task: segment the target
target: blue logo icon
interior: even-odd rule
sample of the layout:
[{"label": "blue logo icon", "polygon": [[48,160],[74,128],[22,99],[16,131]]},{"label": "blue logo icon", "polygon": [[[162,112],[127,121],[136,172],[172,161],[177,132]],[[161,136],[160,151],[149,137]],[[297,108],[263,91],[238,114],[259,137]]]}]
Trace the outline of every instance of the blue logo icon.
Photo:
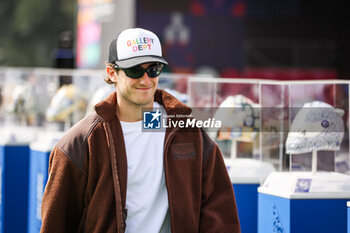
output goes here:
[{"label": "blue logo icon", "polygon": [[161,127],[161,114],[159,110],[155,111],[147,111],[143,112],[143,128],[146,129],[160,129]]},{"label": "blue logo icon", "polygon": [[295,190],[295,192],[304,193],[306,193],[310,191],[311,183],[311,179],[298,179],[297,182]]}]

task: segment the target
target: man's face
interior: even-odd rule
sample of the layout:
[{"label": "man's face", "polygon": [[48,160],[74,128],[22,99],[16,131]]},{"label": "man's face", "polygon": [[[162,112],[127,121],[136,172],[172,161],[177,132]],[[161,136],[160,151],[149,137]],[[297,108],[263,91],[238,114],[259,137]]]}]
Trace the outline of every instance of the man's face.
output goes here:
[{"label": "man's face", "polygon": [[[126,105],[146,106],[149,104],[153,103],[154,97],[155,92],[158,84],[159,77],[152,78],[148,76],[146,71],[141,78],[135,79],[128,77],[123,70],[118,70],[120,71],[116,72],[114,77],[116,82],[116,87],[118,102],[122,102],[128,104]],[[146,63],[139,66],[145,69],[149,68],[151,66],[156,65],[153,63]]]}]

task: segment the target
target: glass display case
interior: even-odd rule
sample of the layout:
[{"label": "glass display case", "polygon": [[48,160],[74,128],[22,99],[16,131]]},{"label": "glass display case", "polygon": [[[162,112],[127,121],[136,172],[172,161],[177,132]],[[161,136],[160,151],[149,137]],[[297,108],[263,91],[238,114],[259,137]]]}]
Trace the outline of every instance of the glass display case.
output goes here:
[{"label": "glass display case", "polygon": [[270,162],[265,162],[261,160],[260,135],[261,108],[260,81],[258,80],[215,78],[196,78],[189,79],[188,89],[189,99],[189,104],[193,109],[193,115],[196,117],[201,117],[205,111],[207,116],[215,119],[221,121],[221,127],[208,129],[207,132],[218,144],[224,156],[224,159],[229,171],[232,182],[247,182],[260,183],[270,172],[276,169]]},{"label": "glass display case", "polygon": [[262,160],[271,163],[277,171],[288,170],[288,161],[289,161],[284,152],[284,146],[283,144],[285,140],[288,128],[287,121],[288,123],[288,91],[287,86],[275,81],[271,82],[260,82],[260,87],[259,92],[261,108],[261,121],[260,144],[262,145],[260,148],[260,152]]},{"label": "glass display case", "polygon": [[260,233],[277,231],[284,232],[345,232],[346,226],[346,200],[350,199],[349,144],[349,81],[335,80],[316,81],[261,82],[262,110],[262,122],[261,145],[262,157],[270,161],[280,168],[278,172],[271,172],[263,184],[258,189],[259,207],[258,220]]},{"label": "glass display case", "polygon": [[[267,161],[271,161],[275,166],[280,168],[279,171],[299,172],[294,175],[298,177],[302,176],[314,184],[318,182],[325,182],[321,172],[328,172],[330,180],[332,176],[331,173],[350,174],[349,158],[349,82],[337,80],[330,81],[316,81],[272,82],[261,81],[262,119],[261,145],[262,157]],[[287,190],[295,192],[296,187]],[[297,185],[297,182],[293,182],[289,185]],[[269,187],[271,190],[271,183]]]},{"label": "glass display case", "polygon": [[3,80],[2,91],[2,102],[1,109],[2,115],[0,123],[4,133],[0,137],[2,142],[5,143],[12,142],[10,143],[27,142],[32,137],[28,134],[32,134],[45,126],[46,122],[45,113],[49,103],[50,99],[54,94],[58,87],[58,83],[56,75],[54,73],[36,69],[24,69],[8,68],[6,69],[2,69],[1,76]]},{"label": "glass display case", "polygon": [[290,171],[333,171],[343,173],[348,173],[350,168],[349,161],[349,83],[338,81],[325,81],[323,82],[309,82],[293,83],[288,85],[290,95],[289,100],[290,110],[289,132],[286,141],[286,153],[290,155]]},{"label": "glass display case", "polygon": [[260,84],[259,80],[236,79],[220,78],[204,78],[194,77],[189,79],[188,87],[189,105],[193,110],[192,115],[198,119],[202,119],[211,118],[221,122],[220,127],[211,127],[205,129],[210,137],[217,142],[223,155],[224,159],[234,190],[237,206],[241,227],[246,232],[257,232],[257,188],[270,172],[275,171],[273,163],[269,161],[266,162],[261,159],[260,137],[261,105]]}]

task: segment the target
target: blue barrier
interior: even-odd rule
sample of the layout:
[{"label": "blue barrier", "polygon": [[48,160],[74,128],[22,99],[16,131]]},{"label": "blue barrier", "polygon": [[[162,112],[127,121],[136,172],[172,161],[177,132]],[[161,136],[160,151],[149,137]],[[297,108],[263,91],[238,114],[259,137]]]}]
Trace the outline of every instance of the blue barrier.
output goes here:
[{"label": "blue barrier", "polygon": [[241,233],[256,233],[257,229],[258,201],[257,189],[260,184],[233,184],[237,207],[241,228]]},{"label": "blue barrier", "polygon": [[27,232],[28,186],[29,153],[29,145],[0,145],[0,210],[0,233]]},{"label": "blue barrier", "polygon": [[41,204],[44,191],[45,187],[48,177],[48,170],[50,151],[39,151],[34,149],[30,149],[30,154],[29,187],[28,224],[28,233],[39,233],[41,226]]}]

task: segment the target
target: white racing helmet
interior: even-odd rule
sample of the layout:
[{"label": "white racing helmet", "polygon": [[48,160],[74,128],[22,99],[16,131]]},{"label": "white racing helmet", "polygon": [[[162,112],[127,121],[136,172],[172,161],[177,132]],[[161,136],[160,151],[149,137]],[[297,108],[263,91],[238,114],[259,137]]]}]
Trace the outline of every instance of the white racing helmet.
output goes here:
[{"label": "white racing helmet", "polygon": [[298,154],[321,150],[329,150],[334,151],[339,150],[344,134],[344,123],[342,117],[344,113],[343,109],[338,109],[326,103],[318,101],[312,101],[304,104],[302,108],[297,113],[293,121],[288,134],[286,142],[286,153],[291,154]]}]

